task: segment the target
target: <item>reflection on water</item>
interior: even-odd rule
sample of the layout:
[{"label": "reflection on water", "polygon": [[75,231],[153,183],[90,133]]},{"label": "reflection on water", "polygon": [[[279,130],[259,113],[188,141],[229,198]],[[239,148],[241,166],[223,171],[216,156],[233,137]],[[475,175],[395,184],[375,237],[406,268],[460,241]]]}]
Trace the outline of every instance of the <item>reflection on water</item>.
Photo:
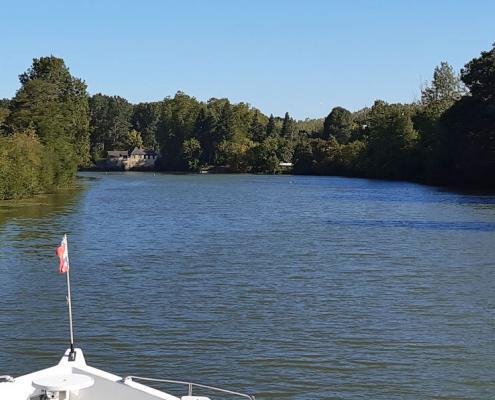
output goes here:
[{"label": "reflection on water", "polygon": [[493,295],[495,252],[495,196],[456,193],[416,184],[323,177],[226,175],[160,175],[133,173],[85,174],[85,190],[0,205],[0,373],[21,374],[53,364],[68,344],[64,279],[56,273],[57,263],[54,252],[63,233],[68,233],[71,254],[76,341],[92,364],[115,373],[194,380],[258,393],[257,399],[485,399],[493,397],[495,357],[495,299]]},{"label": "reflection on water", "polygon": [[38,219],[54,213],[67,212],[67,207],[73,204],[77,199],[83,189],[82,184],[77,187],[72,189],[61,190],[55,193],[39,195],[33,198],[27,199],[0,201],[0,226],[11,219],[17,219],[17,222],[27,222],[29,226],[29,219]]}]

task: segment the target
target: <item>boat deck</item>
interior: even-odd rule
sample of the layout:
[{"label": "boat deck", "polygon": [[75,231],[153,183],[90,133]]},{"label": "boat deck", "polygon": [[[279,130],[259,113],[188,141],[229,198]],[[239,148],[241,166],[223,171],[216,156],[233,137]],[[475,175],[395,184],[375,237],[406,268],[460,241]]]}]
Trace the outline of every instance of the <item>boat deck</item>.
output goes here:
[{"label": "boat deck", "polygon": [[[124,378],[87,365],[81,349],[76,349],[76,357],[74,361],[69,361],[69,351],[68,349],[58,364],[52,367],[13,379],[4,378],[4,382],[0,382],[0,400],[42,400],[44,394],[49,396],[44,398],[63,400],[158,400],[211,400],[207,397],[193,394],[193,388],[215,391],[227,395],[245,398],[249,400],[255,400],[254,396],[215,387],[183,381],[156,379],[132,376]],[[187,393],[181,398],[137,382],[137,380],[152,382],[184,385]]]}]

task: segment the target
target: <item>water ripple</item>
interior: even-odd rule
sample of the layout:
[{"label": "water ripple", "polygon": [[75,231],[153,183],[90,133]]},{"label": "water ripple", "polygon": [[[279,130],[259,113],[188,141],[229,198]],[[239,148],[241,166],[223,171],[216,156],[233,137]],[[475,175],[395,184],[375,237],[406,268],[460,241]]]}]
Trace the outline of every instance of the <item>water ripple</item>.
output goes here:
[{"label": "water ripple", "polygon": [[57,274],[54,250],[62,233],[68,232],[71,255],[76,340],[92,365],[120,374],[187,379],[253,392],[262,399],[488,399],[495,391],[492,369],[495,365],[495,299],[492,292],[495,279],[495,196],[452,192],[415,184],[326,177],[227,175],[83,174],[86,189],[15,204],[0,204],[0,373],[17,375],[54,364],[67,345],[65,280]]}]

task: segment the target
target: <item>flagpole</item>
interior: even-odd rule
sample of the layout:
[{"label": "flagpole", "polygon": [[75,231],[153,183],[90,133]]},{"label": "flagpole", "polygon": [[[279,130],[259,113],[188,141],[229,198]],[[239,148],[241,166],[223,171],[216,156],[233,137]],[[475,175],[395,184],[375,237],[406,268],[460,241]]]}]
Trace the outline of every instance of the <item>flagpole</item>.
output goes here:
[{"label": "flagpole", "polygon": [[64,235],[65,246],[67,267],[66,273],[67,285],[67,299],[69,319],[70,339],[70,352],[68,358],[69,361],[74,361],[76,356],[74,348],[73,326],[72,315],[71,287],[70,284],[70,270],[68,252],[68,244],[67,235]]},{"label": "flagpole", "polygon": [[70,276],[70,269],[69,269],[66,274],[67,278],[67,287],[68,293],[67,297],[68,307],[69,318],[70,336],[70,346],[69,361],[74,361],[75,359],[74,343],[73,332],[72,311],[71,297]]}]

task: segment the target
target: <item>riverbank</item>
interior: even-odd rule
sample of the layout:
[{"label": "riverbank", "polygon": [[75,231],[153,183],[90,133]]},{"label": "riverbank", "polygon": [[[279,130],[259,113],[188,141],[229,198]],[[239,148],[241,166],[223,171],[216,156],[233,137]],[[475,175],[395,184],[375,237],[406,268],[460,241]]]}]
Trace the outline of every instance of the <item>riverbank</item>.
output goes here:
[{"label": "riverbank", "polygon": [[[413,183],[454,192],[476,195],[490,195],[495,194],[495,189],[493,188],[467,186],[447,184],[441,184],[437,182],[430,182],[422,180],[408,180],[394,179],[372,178],[365,176],[332,175],[318,174],[295,174],[291,171],[285,171],[275,174],[236,172],[227,167],[214,167],[205,172],[175,171],[170,171],[142,169],[137,169],[126,171],[119,169],[110,169],[91,167],[87,167],[78,169],[78,174],[83,173],[131,173],[135,172],[154,175],[158,174],[171,175],[220,175],[224,174],[229,175],[239,175],[268,176],[284,175],[316,177],[325,177],[330,178],[334,177],[361,180],[367,180],[381,182]],[[82,190],[86,186],[80,180],[76,180],[70,185],[66,187],[37,193],[22,197],[0,199],[0,206],[4,205],[8,207],[11,204],[21,201],[28,204],[30,200],[34,202],[47,196],[54,195],[63,195],[64,193]]]},{"label": "riverbank", "polygon": [[378,178],[369,176],[365,174],[357,175],[342,174],[340,175],[330,175],[322,173],[315,173],[311,174],[307,173],[294,173],[293,169],[285,169],[277,173],[273,174],[250,172],[244,172],[236,171],[228,166],[212,166],[196,171],[175,170],[143,169],[134,169],[127,171],[120,169],[112,169],[101,167],[96,167],[80,168],[78,172],[137,172],[181,175],[196,174],[241,174],[264,175],[270,176],[275,175],[313,176],[330,177],[336,177],[354,179],[360,179],[382,181],[412,183],[447,189],[449,190],[475,194],[480,193],[490,194],[495,193],[495,187],[487,186],[489,187],[481,186],[465,185],[452,183],[448,183],[440,181],[421,179],[408,179]]}]

